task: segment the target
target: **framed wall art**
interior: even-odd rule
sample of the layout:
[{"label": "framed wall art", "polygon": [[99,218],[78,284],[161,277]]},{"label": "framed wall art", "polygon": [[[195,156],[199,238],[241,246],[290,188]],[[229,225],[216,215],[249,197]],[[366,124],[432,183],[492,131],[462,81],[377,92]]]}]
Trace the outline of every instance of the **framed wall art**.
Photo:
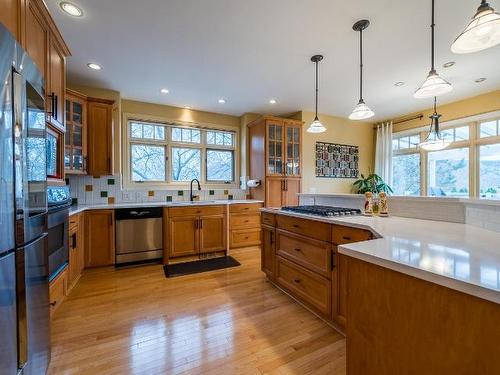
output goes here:
[{"label": "framed wall art", "polygon": [[316,142],[316,177],[333,178],[358,178],[359,173],[359,169],[358,165],[359,161],[359,146],[338,144],[323,142]]}]

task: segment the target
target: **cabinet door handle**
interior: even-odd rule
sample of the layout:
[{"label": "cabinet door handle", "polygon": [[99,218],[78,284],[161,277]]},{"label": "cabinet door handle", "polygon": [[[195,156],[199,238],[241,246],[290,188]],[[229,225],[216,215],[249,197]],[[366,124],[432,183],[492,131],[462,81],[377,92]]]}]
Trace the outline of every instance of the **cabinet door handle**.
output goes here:
[{"label": "cabinet door handle", "polygon": [[285,184],[285,191],[288,191],[288,180],[284,180]]},{"label": "cabinet door handle", "polygon": [[58,119],[58,110],[57,112],[58,106],[58,96],[53,93],[52,93],[54,100],[53,116],[57,121]]},{"label": "cabinet door handle", "polygon": [[72,236],[72,247],[74,250],[77,246],[77,238],[76,233],[73,233]]},{"label": "cabinet door handle", "polygon": [[56,307],[57,301],[54,301],[50,303],[50,306],[54,307],[55,305]]},{"label": "cabinet door handle", "polygon": [[274,242],[274,234],[271,230],[270,235],[270,244],[272,245]]},{"label": "cabinet door handle", "polygon": [[346,236],[341,237],[345,240],[349,241],[353,239],[350,238],[352,237]]},{"label": "cabinet door handle", "polygon": [[197,218],[194,222],[194,228],[197,229],[198,229],[198,225],[199,221]]},{"label": "cabinet door handle", "polygon": [[333,271],[336,266],[336,253],[332,252],[331,257],[331,271]]},{"label": "cabinet door handle", "polygon": [[203,227],[203,221],[200,217],[199,222],[199,228],[202,229]]}]

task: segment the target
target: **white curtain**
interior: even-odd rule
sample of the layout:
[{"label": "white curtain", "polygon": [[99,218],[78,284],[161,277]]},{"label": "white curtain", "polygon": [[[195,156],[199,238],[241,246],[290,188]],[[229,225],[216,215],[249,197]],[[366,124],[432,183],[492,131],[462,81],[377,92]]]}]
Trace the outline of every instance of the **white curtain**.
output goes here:
[{"label": "white curtain", "polygon": [[375,173],[379,175],[387,184],[391,185],[392,183],[392,121],[383,123],[377,125],[376,138],[375,170]]}]

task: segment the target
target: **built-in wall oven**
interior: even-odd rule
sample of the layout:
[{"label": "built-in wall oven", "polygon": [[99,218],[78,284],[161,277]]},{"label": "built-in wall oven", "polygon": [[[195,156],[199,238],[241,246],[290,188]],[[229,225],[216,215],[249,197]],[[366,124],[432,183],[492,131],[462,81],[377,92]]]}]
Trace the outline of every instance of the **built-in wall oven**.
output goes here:
[{"label": "built-in wall oven", "polygon": [[49,279],[52,280],[67,266],[69,258],[68,229],[69,225],[69,207],[71,204],[71,196],[68,186],[49,186],[47,189],[48,215],[48,243],[49,265]]}]

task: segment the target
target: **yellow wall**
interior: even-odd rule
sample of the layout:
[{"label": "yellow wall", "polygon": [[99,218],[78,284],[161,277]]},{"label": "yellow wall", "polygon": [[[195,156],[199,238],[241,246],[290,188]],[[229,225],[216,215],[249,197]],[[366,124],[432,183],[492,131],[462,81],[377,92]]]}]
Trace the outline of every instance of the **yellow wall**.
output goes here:
[{"label": "yellow wall", "polygon": [[319,114],[319,118],[323,125],[327,128],[326,132],[318,134],[307,133],[307,128],[314,118],[314,113],[310,112],[300,112],[292,117],[303,120],[304,121],[302,137],[303,135],[303,168],[302,191],[305,193],[313,192],[314,188],[316,193],[348,193],[352,192],[352,184],[356,179],[321,178],[317,178],[315,174],[315,142],[320,141],[334,143],[354,145],[358,145],[360,158],[359,166],[360,172],[365,174],[373,170],[374,158],[374,132],[372,123],[351,121],[347,119]]},{"label": "yellow wall", "polygon": [[[500,110],[500,90],[495,91],[469,98],[451,103],[440,105],[438,103],[438,113],[442,114],[440,122],[445,122],[459,119],[471,116],[495,111]],[[422,127],[430,124],[429,116],[433,113],[433,109],[431,108],[424,111],[417,112],[402,116],[394,120],[402,119],[414,116],[415,115],[422,114],[425,116],[420,120],[414,120],[394,125],[393,131],[397,132]]]}]

